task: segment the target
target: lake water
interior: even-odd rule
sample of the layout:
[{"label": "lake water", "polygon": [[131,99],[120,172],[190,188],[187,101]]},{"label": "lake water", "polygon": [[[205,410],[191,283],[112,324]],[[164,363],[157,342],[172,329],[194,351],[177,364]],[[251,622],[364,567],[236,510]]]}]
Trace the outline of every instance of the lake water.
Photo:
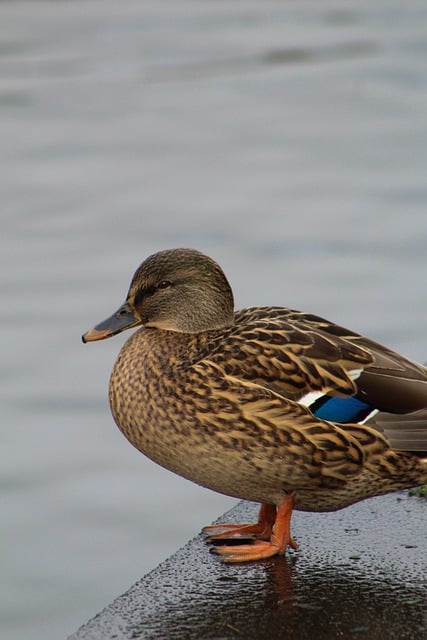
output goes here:
[{"label": "lake water", "polygon": [[427,4],[421,1],[203,2],[142,1],[14,2],[0,4],[1,212],[2,446],[1,450],[2,540],[1,636],[7,640],[63,638],[235,502],[201,489],[155,466],[130,446],[115,427],[108,408],[107,387],[111,367],[126,336],[84,347],[80,334],[117,308],[124,298],[133,271],[147,254],[166,247],[193,246],[217,259],[231,279],[238,307],[260,304],[281,304],[317,313],[385,343],[419,361],[427,360],[426,246],[427,242]]}]

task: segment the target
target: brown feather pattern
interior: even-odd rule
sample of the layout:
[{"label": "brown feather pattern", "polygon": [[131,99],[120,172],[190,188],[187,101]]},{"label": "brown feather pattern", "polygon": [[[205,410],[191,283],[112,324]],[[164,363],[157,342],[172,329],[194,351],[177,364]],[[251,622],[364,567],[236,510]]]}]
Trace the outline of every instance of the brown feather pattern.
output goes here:
[{"label": "brown feather pattern", "polygon": [[[280,307],[255,307],[233,312],[231,290],[222,272],[212,260],[193,250],[172,250],[150,257],[147,270],[142,263],[132,281],[126,305],[143,324],[123,346],[112,373],[110,384],[110,404],[116,423],[131,443],[156,462],[186,478],[224,494],[279,505],[285,493],[293,494],[296,508],[317,511],[339,509],[358,500],[427,482],[427,462],[405,447],[405,423],[407,419],[410,443],[416,430],[418,447],[427,442],[427,369],[370,340],[316,316]],[[377,407],[381,411],[368,425],[334,423],[317,418],[298,401],[313,391],[344,398],[356,395]],[[416,421],[406,418],[416,411],[422,411]]]}]

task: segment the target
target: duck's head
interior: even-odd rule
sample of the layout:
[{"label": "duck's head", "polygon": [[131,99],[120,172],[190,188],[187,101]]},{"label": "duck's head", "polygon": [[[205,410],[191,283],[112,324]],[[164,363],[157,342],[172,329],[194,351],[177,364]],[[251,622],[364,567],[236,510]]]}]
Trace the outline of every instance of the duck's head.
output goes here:
[{"label": "duck's head", "polygon": [[139,267],[133,276],[125,302],[114,314],[84,334],[82,340],[86,342],[104,339],[138,325],[185,333],[196,333],[231,326],[233,322],[234,306],[232,290],[222,270],[215,261],[198,251],[191,249],[173,249],[158,252],[147,258]]}]

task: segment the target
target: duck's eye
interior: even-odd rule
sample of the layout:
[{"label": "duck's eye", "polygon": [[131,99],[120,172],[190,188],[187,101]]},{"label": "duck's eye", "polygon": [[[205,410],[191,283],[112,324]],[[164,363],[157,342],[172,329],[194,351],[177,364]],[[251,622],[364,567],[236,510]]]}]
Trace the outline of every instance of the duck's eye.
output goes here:
[{"label": "duck's eye", "polygon": [[162,280],[157,286],[158,289],[165,289],[171,286],[172,285],[171,281],[166,280]]}]

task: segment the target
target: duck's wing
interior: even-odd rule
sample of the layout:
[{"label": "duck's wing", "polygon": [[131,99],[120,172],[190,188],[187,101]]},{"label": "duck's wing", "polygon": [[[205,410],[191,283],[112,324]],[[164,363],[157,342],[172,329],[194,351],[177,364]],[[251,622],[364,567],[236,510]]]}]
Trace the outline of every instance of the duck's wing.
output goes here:
[{"label": "duck's wing", "polygon": [[427,408],[427,368],[362,335],[354,333],[319,317],[291,311],[288,317],[288,321],[298,326],[312,326],[316,332],[351,343],[369,353],[373,362],[365,366],[357,380],[357,394],[368,402],[384,411],[403,414]]},{"label": "duck's wing", "polygon": [[[379,432],[365,425],[338,425],[318,419],[304,406],[256,383],[247,381],[225,373],[222,367],[214,362],[206,359],[192,366],[193,409],[197,410],[197,420],[201,430],[209,433],[211,441],[217,441],[216,450],[223,449],[236,456],[235,464],[244,464],[249,460],[252,471],[257,468],[264,483],[280,481],[285,491],[305,487],[338,487],[348,481],[349,477],[359,474],[368,458],[381,454],[388,449],[388,443]],[[209,391],[205,388],[209,380]]]},{"label": "duck's wing", "polygon": [[[427,407],[427,369],[375,342],[317,316],[279,307],[248,308],[236,314],[236,321],[225,341],[214,354],[214,358],[223,366],[226,373],[261,385],[309,407],[312,413],[319,418],[345,424],[370,420],[378,411],[390,413],[409,414]],[[400,429],[411,431],[411,426],[406,426],[402,416]],[[374,426],[383,429],[379,420]],[[423,423],[425,432],[427,437],[427,423]]]},{"label": "duck's wing", "polygon": [[338,397],[351,397],[358,391],[354,381],[366,367],[373,363],[374,359],[368,350],[340,336],[330,335],[310,321],[308,316],[300,314],[297,318],[294,311],[278,307],[257,307],[244,310],[236,313],[235,324],[210,356],[223,366],[226,373],[271,388],[289,398],[299,401],[308,394],[330,393]]}]

